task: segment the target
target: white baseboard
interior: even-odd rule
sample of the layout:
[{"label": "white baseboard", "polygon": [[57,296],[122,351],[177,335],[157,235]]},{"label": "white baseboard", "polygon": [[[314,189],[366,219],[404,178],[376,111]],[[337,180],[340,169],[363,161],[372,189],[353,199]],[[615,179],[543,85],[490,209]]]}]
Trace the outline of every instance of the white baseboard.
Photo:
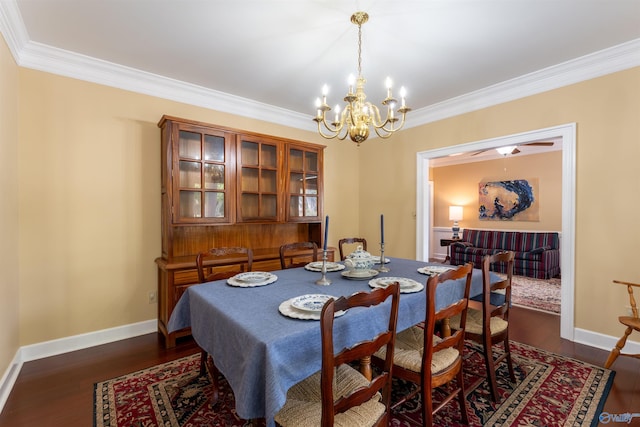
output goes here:
[{"label": "white baseboard", "polygon": [[[616,337],[606,335],[583,329],[575,328],[574,333],[574,339],[576,343],[583,344],[588,346],[598,348],[610,352],[615,346],[615,345],[622,335],[624,331],[624,327],[620,324],[620,336]],[[627,340],[622,352],[634,354],[640,354],[640,342],[629,340]],[[604,364],[607,358],[601,362]]]},{"label": "white baseboard", "polygon": [[24,363],[30,361],[57,355],[138,336],[157,331],[157,319],[150,320],[92,332],[20,347],[0,381],[0,411],[1,413],[12,389]]},{"label": "white baseboard", "polygon": [[20,359],[20,350],[18,350],[11,363],[4,374],[0,382],[0,411],[1,413],[20,372],[22,367],[22,363]]},{"label": "white baseboard", "polygon": [[26,346],[21,347],[21,361],[26,362],[95,346],[138,336],[157,331],[157,319],[150,320],[122,326],[92,332]]}]

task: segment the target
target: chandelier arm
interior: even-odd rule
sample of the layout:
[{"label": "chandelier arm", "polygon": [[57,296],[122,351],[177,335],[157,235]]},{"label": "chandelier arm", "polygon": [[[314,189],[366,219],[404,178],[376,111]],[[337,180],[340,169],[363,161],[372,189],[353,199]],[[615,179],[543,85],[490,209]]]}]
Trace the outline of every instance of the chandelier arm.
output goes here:
[{"label": "chandelier arm", "polygon": [[354,115],[354,111],[358,111],[357,110],[354,106],[355,101],[349,101],[343,112],[343,117],[344,115],[342,122],[346,123],[350,126],[354,125],[357,121]]},{"label": "chandelier arm", "polygon": [[347,133],[345,132],[344,136],[340,136],[340,130],[342,130],[342,127],[335,131],[329,128],[328,128],[325,123],[325,128],[332,134],[325,134],[322,130],[321,121],[317,121],[318,127],[318,132],[323,138],[328,139],[333,139],[337,138],[341,140],[345,140]]},{"label": "chandelier arm", "polygon": [[332,133],[336,133],[338,134],[342,130],[344,125],[344,121],[341,120],[338,124],[339,125],[335,125],[332,123],[327,122],[326,117],[324,114],[322,118],[322,123],[327,130]]},{"label": "chandelier arm", "polygon": [[366,103],[368,109],[371,111],[370,115],[371,119],[371,123],[374,127],[375,128],[382,128],[387,122],[387,120],[383,121],[382,121],[378,107],[374,105],[369,102]]},{"label": "chandelier arm", "polygon": [[384,133],[384,134],[380,132],[378,128],[374,128],[375,130],[375,132],[379,138],[384,139],[388,139],[394,134],[390,133]]},{"label": "chandelier arm", "polygon": [[402,129],[405,123],[405,118],[406,114],[404,112],[402,115],[401,113],[400,125],[396,127],[393,126],[390,128],[381,127],[381,130],[382,129],[386,132],[392,133],[398,131]]}]

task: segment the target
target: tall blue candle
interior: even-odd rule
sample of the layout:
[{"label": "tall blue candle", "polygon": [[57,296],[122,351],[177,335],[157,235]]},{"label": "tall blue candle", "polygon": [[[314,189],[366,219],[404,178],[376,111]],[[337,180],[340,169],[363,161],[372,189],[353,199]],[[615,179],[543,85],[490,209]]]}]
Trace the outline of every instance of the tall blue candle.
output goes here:
[{"label": "tall blue candle", "polygon": [[323,246],[323,250],[326,251],[327,249],[328,231],[329,220],[329,216],[327,215],[325,219],[325,229]]},{"label": "tall blue candle", "polygon": [[381,243],[384,244],[384,218],[383,214],[381,214],[380,219],[381,237]]}]

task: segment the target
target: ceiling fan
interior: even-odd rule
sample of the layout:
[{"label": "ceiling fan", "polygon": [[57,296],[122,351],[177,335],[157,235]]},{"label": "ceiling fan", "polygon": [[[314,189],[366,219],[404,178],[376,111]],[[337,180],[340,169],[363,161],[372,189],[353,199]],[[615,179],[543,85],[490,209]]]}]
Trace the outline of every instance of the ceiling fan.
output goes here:
[{"label": "ceiling fan", "polygon": [[[505,147],[501,147],[495,148],[500,154],[505,155],[512,154],[512,155],[520,153],[518,146],[503,146]],[[550,142],[534,142],[522,144],[518,145],[520,146],[553,146],[555,142],[548,141]],[[490,147],[489,149],[481,150],[470,155],[473,156],[495,149]]]}]

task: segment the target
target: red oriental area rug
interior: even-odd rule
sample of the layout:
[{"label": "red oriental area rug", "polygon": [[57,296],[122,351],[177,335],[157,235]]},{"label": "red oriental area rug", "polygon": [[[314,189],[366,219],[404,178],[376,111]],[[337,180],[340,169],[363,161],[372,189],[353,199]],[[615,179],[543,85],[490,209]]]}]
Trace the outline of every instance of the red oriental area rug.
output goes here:
[{"label": "red oriental area rug", "polygon": [[[510,382],[505,363],[500,367],[497,375],[501,401],[498,405],[491,401],[486,380],[474,390],[468,390],[468,410],[470,426],[598,426],[598,418],[610,389],[615,372],[518,343],[511,342],[517,379],[516,385]],[[210,389],[208,376],[199,377],[199,355],[194,355],[95,384],[94,397],[95,427],[150,427],[154,426],[179,427],[214,426],[234,427],[251,426],[250,422],[237,417],[233,394],[223,377],[220,382],[221,389],[218,403],[212,407],[208,402]],[[419,397],[397,408],[389,425],[395,427],[421,426]],[[484,364],[478,346],[468,343],[465,355],[465,384],[472,384],[477,377],[485,375]],[[461,425],[457,401],[454,400],[436,415],[436,426],[457,427]],[[394,385],[394,393],[406,393],[413,385],[398,381]],[[436,390],[434,400],[439,398]]]}]

